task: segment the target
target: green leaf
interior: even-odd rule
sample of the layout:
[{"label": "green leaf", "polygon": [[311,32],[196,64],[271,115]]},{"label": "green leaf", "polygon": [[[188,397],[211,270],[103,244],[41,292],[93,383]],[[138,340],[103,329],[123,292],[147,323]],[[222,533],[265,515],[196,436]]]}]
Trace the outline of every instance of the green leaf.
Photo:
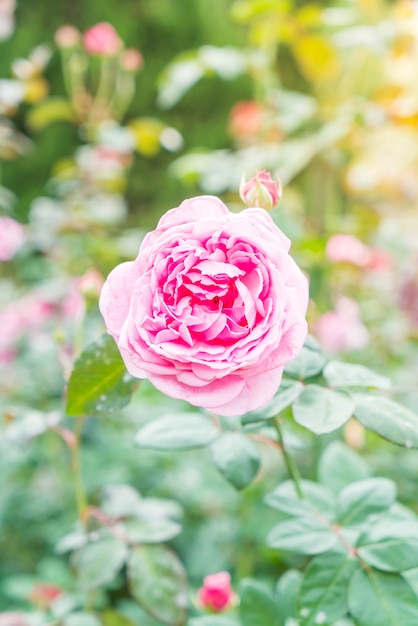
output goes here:
[{"label": "green leaf", "polygon": [[336,620],[344,616],[348,611],[347,596],[347,586],[353,573],[359,566],[358,560],[348,558],[345,554],[324,554],[313,559],[305,571],[300,594],[300,626],[314,626],[318,624],[334,624]]},{"label": "green leaf", "polygon": [[128,563],[128,580],[132,595],[146,612],[156,619],[171,626],[182,626],[186,620],[187,594],[186,577],[184,569],[177,556],[164,546],[142,546],[134,549]]},{"label": "green leaf", "polygon": [[377,373],[362,365],[341,362],[339,361],[331,361],[326,364],[323,371],[323,375],[327,383],[332,387],[338,387],[343,388],[350,387],[373,388],[384,390],[389,390],[392,386],[390,379]]},{"label": "green leaf", "polygon": [[62,626],[102,626],[101,621],[96,617],[90,613],[81,612],[77,612],[67,616],[62,622]]},{"label": "green leaf", "polygon": [[314,515],[318,512],[332,520],[335,518],[335,511],[336,503],[333,494],[326,488],[312,481],[302,480],[301,485],[304,496],[302,499],[299,497],[293,482],[289,480],[283,482],[272,492],[265,497],[265,502],[269,505],[283,512],[293,516],[297,516]]},{"label": "green leaf", "polygon": [[284,371],[285,374],[293,378],[304,380],[320,373],[325,365],[326,360],[322,353],[314,349],[304,346],[298,356],[293,359],[285,366]]},{"label": "green leaf", "polygon": [[367,545],[358,549],[358,555],[368,564],[380,570],[392,572],[399,572],[418,567],[418,537],[408,539],[392,538],[387,538],[377,543]]},{"label": "green leaf", "polygon": [[136,514],[143,501],[138,491],[129,485],[123,484],[116,484],[114,485],[107,485],[104,489],[103,499],[101,505],[101,509],[108,515],[115,518],[122,517],[127,517]]},{"label": "green leaf", "polygon": [[120,409],[129,403],[132,393],[139,382],[128,374],[114,339],[109,335],[105,334],[96,342],[87,347],[76,361],[68,383],[66,412],[71,416],[88,415],[98,415],[111,413]]},{"label": "green leaf", "polygon": [[341,525],[353,525],[361,523],[367,520],[372,515],[380,514],[389,509],[395,500],[396,496],[396,486],[394,482],[385,478],[372,478],[350,484],[342,490],[338,497],[338,520]]},{"label": "green leaf", "polygon": [[127,545],[114,536],[109,536],[89,543],[77,550],[72,555],[71,562],[76,572],[77,579],[81,587],[88,589],[96,588],[107,584],[114,580],[114,579],[123,566],[128,556]]},{"label": "green leaf", "polygon": [[378,523],[371,526],[359,538],[357,553],[365,562],[374,567],[383,571],[398,572],[418,567],[418,524],[416,520],[412,521],[388,521],[385,515]]},{"label": "green leaf", "polygon": [[142,518],[140,514],[135,518],[131,518],[123,522],[123,530],[129,542],[141,544],[147,543],[148,544],[165,542],[177,536],[182,530],[181,525],[177,522],[169,519],[159,518]]},{"label": "green leaf", "polygon": [[416,595],[410,586],[401,575],[384,573],[371,569],[367,571],[361,569],[356,572],[350,582],[348,590],[348,599],[349,609],[355,621],[356,626],[416,626],[418,622],[418,603]]},{"label": "green leaf", "polygon": [[192,618],[187,622],[187,626],[241,626],[239,622],[233,619],[227,617],[215,615],[206,615],[204,616]]},{"label": "green leaf", "polygon": [[354,403],[351,398],[346,392],[340,391],[334,391],[318,385],[309,385],[302,392],[292,406],[294,418],[296,422],[312,431],[316,434],[321,434],[328,433],[342,426],[352,415],[354,408]]},{"label": "green leaf", "polygon": [[102,615],[103,626],[135,626],[135,623],[122,614],[111,609],[105,611]]},{"label": "green leaf", "polygon": [[179,55],[166,66],[159,79],[158,100],[158,104],[161,108],[168,109],[174,106],[183,96],[192,87],[204,76],[205,71],[202,65],[197,58],[197,52],[186,52]]},{"label": "green leaf", "polygon": [[75,122],[75,117],[74,110],[72,105],[67,99],[56,97],[51,97],[32,108],[30,110],[27,115],[27,122],[29,127],[35,132],[39,132],[52,123],[59,121],[64,121]]},{"label": "green leaf", "polygon": [[364,460],[348,446],[341,442],[335,441],[328,446],[320,458],[318,469],[319,479],[320,483],[327,487],[337,494],[345,487],[353,482],[369,478],[369,471]]},{"label": "green leaf", "polygon": [[287,618],[296,618],[297,614],[297,606],[302,580],[302,573],[294,569],[289,569],[281,576],[276,586],[276,603],[283,621],[285,624]]},{"label": "green leaf", "polygon": [[219,470],[228,481],[238,490],[245,488],[251,482],[258,472],[260,465],[260,458],[257,447],[244,434],[237,432],[225,432],[211,444],[211,453],[213,461]]},{"label": "green leaf", "polygon": [[306,517],[286,520],[276,525],[269,533],[267,539],[267,545],[272,548],[290,551],[300,554],[312,555],[321,553],[336,548],[339,544],[337,539],[332,530],[331,526],[315,518]]},{"label": "green leaf", "polygon": [[134,441],[141,447],[163,450],[181,450],[207,446],[218,436],[219,432],[215,425],[202,415],[198,413],[173,413],[161,417],[146,424],[137,434]]},{"label": "green leaf", "polygon": [[396,444],[404,446],[408,448],[418,448],[418,416],[410,410],[387,398],[374,395],[360,396],[356,403],[354,411],[354,416],[363,426]]},{"label": "green leaf", "polygon": [[283,379],[279,388],[272,401],[265,406],[258,410],[246,413],[241,419],[243,425],[264,420],[268,420],[276,416],[287,407],[289,406],[297,399],[304,388],[304,385],[298,381]]},{"label": "green leaf", "polygon": [[283,622],[275,602],[271,596],[261,584],[252,580],[246,580],[240,586],[240,617],[242,626],[282,626]]}]

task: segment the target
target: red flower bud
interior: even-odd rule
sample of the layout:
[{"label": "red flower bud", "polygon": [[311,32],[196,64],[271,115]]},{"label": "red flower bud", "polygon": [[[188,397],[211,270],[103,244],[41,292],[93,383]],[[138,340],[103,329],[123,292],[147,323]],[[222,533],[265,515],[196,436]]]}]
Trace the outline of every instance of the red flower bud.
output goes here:
[{"label": "red flower bud", "polygon": [[217,612],[223,611],[232,605],[236,597],[232,589],[230,579],[230,573],[222,571],[205,577],[203,581],[203,587],[198,590],[199,600],[204,608]]}]

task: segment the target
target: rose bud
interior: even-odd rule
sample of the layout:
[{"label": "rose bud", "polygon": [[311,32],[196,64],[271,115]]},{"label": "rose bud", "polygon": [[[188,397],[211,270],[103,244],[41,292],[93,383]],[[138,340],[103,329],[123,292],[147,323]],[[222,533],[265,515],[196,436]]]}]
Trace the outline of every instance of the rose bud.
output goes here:
[{"label": "rose bud", "polygon": [[78,29],[71,25],[63,25],[55,32],[54,39],[58,47],[65,48],[72,48],[78,45],[81,35]]},{"label": "rose bud", "polygon": [[198,595],[201,605],[205,608],[215,612],[220,612],[231,607],[236,598],[236,594],[233,591],[230,580],[230,573],[223,571],[205,577],[203,581],[203,587],[198,590]]},{"label": "rose bud", "polygon": [[18,222],[11,218],[3,216],[4,217],[0,217],[0,262],[12,259],[17,251],[25,241],[25,231],[23,226]]},{"label": "rose bud", "polygon": [[244,175],[242,177],[239,190],[240,196],[245,205],[249,207],[259,207],[268,210],[272,209],[280,200],[282,193],[282,186],[279,179],[275,180],[271,177],[270,173],[266,171],[257,171],[256,175],[246,183]]},{"label": "rose bud", "polygon": [[42,609],[49,609],[56,599],[61,596],[63,592],[61,588],[53,584],[45,583],[37,583],[33,588],[30,595],[30,599],[32,603]]},{"label": "rose bud", "polygon": [[130,72],[137,72],[142,67],[143,63],[143,57],[140,51],[133,48],[131,48],[124,51],[121,57],[121,66],[125,71]]},{"label": "rose bud", "polygon": [[83,34],[83,42],[86,52],[92,55],[109,56],[115,56],[121,50],[122,42],[113,26],[105,21],[94,25]]}]

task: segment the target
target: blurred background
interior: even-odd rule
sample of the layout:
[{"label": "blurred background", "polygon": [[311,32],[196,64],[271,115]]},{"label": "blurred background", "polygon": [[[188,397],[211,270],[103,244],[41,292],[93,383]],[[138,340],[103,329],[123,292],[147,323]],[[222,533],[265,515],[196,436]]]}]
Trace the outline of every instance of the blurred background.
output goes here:
[{"label": "blurred background", "polygon": [[[56,552],[56,544],[69,531],[75,519],[68,453],[59,425],[68,426],[61,407],[65,381],[79,351],[104,331],[96,305],[103,279],[116,263],[135,257],[141,237],[157,223],[158,217],[187,197],[203,193],[220,195],[233,211],[241,208],[238,193],[240,177],[265,168],[283,180],[284,197],[271,216],[293,241],[293,255],[311,280],[310,330],[327,354],[369,365],[394,379],[401,399],[417,410],[418,336],[418,3],[411,0],[343,0],[332,2],[285,0],[100,0],[18,0],[0,0],[0,407],[4,419],[0,458],[2,485],[0,499],[1,557],[0,610],[33,606],[33,587],[39,579],[71,590],[74,583],[66,558]],[[83,446],[87,491],[96,502],[108,483],[127,483],[152,496],[175,499],[183,506],[188,532],[175,540],[194,582],[210,571],[233,568],[237,576],[274,573],[283,566],[263,545],[268,516],[259,519],[260,484],[252,485],[240,499],[207,462],[204,454],[187,453],[187,458],[126,450],[137,425],[172,404],[144,383],[134,403],[120,416],[87,422]],[[418,498],[415,477],[418,463],[412,451],[390,450],[352,425],[342,436],[367,456],[375,471],[384,471],[400,481],[402,500],[412,505]],[[298,432],[293,434],[305,473],[310,474],[323,445]],[[111,601],[131,614],[121,582],[109,590]],[[266,452],[266,472],[276,474],[284,471]],[[157,623],[140,614],[145,626]],[[238,527],[237,514],[246,521]]]}]

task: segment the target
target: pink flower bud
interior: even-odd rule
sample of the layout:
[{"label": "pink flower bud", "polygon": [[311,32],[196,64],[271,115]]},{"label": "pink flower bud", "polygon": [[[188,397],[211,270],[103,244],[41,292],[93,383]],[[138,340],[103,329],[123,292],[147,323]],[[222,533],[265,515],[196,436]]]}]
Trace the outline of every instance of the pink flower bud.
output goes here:
[{"label": "pink flower bud", "polygon": [[229,115],[228,128],[230,135],[235,139],[247,139],[256,135],[261,131],[263,124],[264,112],[264,108],[259,104],[254,101],[248,100],[250,101],[241,101],[235,104],[231,110]]},{"label": "pink flower bud", "polygon": [[251,207],[260,207],[269,210],[275,206],[280,200],[282,193],[282,186],[279,179],[275,180],[271,177],[270,173],[266,171],[257,171],[255,176],[246,183],[244,175],[242,177],[239,190],[240,196],[246,206]]},{"label": "pink flower bud", "polygon": [[83,42],[86,52],[92,55],[111,56],[115,56],[121,50],[122,42],[113,26],[109,23],[105,22],[101,22],[94,25],[83,34]]},{"label": "pink flower bud", "polygon": [[348,234],[335,234],[329,238],[326,248],[326,254],[329,260],[335,263],[343,262],[347,262],[357,266],[380,272],[390,271],[394,265],[394,260],[391,254],[384,250],[370,247],[364,244],[355,236]]},{"label": "pink flower bud", "polygon": [[76,46],[80,41],[81,36],[79,30],[75,27],[71,25],[63,25],[55,32],[54,39],[58,47],[65,48],[72,48]]},{"label": "pink flower bud", "polygon": [[77,279],[76,284],[78,291],[85,296],[91,296],[89,295],[99,296],[104,282],[102,275],[95,269],[93,269],[88,272],[82,276]]},{"label": "pink flower bud", "polygon": [[122,55],[121,60],[121,64],[122,68],[128,72],[136,72],[142,67],[143,63],[143,57],[140,51],[136,49],[131,48],[125,50]]},{"label": "pink flower bud", "polygon": [[230,575],[228,572],[223,571],[205,577],[203,581],[203,587],[198,590],[199,599],[203,607],[212,611],[217,612],[223,611],[231,606],[235,600],[236,596],[232,589]]},{"label": "pink flower bud", "polygon": [[31,602],[37,606],[42,609],[49,609],[56,599],[61,596],[63,592],[61,588],[53,584],[45,583],[36,583],[32,590],[29,598]]},{"label": "pink flower bud", "polygon": [[320,343],[326,352],[333,354],[346,351],[357,350],[364,348],[369,342],[369,334],[360,317],[360,310],[356,302],[346,297],[341,297],[337,302],[334,311],[329,311],[323,314],[318,320],[316,326],[316,335]]},{"label": "pink flower bud", "polygon": [[356,237],[349,234],[335,234],[329,238],[326,248],[326,254],[329,260],[335,263],[342,262],[348,262],[361,267],[367,266],[370,256],[369,248]]},{"label": "pink flower bud", "polygon": [[20,223],[9,217],[0,217],[0,261],[5,261],[10,260],[21,246],[25,240],[25,232],[23,227]]}]

